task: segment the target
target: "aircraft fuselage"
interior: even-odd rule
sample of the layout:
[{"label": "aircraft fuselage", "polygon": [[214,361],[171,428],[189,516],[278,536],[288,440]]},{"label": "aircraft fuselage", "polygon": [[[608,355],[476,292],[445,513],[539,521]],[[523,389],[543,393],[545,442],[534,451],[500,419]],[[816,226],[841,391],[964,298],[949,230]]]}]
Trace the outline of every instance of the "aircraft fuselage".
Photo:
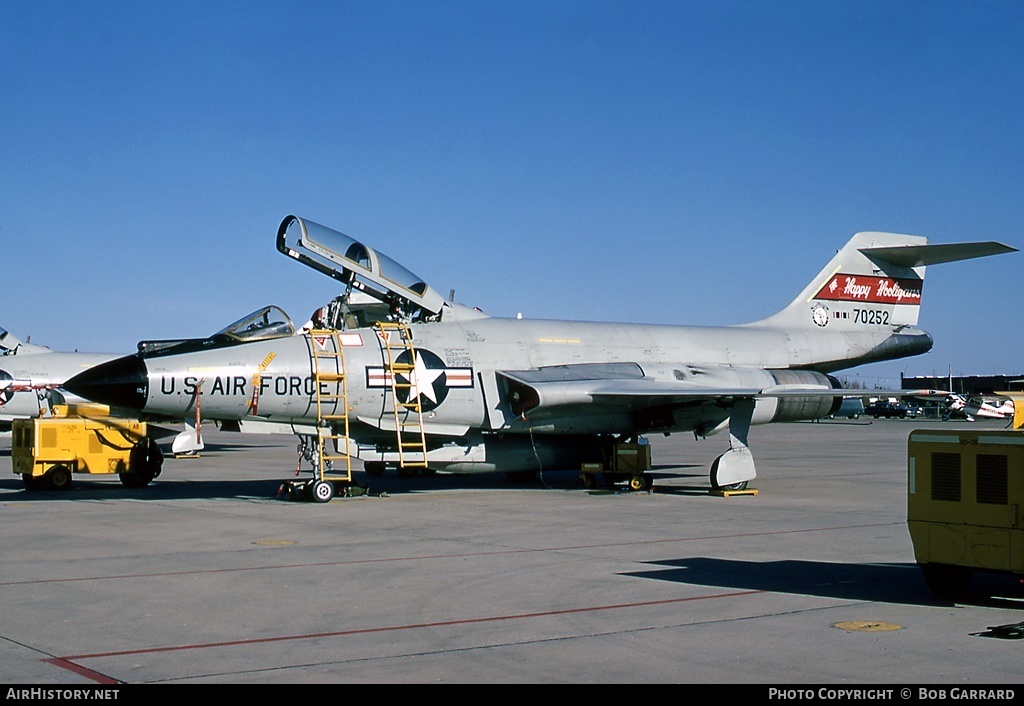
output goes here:
[{"label": "aircraft fuselage", "polygon": [[[632,411],[619,408],[604,410],[598,404],[587,414],[561,419],[549,412],[532,419],[515,413],[499,371],[583,364],[636,365],[644,378],[722,387],[764,387],[774,383],[768,371],[799,370],[827,373],[839,368],[926,352],[932,339],[919,329],[893,336],[886,332],[817,334],[812,338],[777,330],[747,326],[713,328],[484,318],[465,322],[410,325],[416,358],[412,393],[419,395],[428,432],[456,437],[473,428],[579,433],[621,432]],[[193,412],[198,390],[204,418],[235,419],[253,416],[281,423],[309,423],[316,420],[313,349],[342,342],[350,420],[386,429],[391,381],[385,347],[376,328],[353,329],[317,342],[307,334],[217,350],[145,358],[144,412],[178,419]],[[772,421],[775,401],[760,401],[763,413],[753,421]],[[674,429],[693,428],[704,419],[688,420],[683,413]],[[337,390],[334,383],[320,382],[322,395],[333,395]]]}]

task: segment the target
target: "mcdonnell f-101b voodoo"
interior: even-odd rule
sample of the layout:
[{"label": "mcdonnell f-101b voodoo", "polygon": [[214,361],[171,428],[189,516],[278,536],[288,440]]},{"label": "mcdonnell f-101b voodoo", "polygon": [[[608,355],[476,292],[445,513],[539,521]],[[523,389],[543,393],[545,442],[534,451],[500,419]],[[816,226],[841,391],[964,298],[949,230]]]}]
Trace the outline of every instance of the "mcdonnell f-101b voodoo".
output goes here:
[{"label": "mcdonnell f-101b voodoo", "polygon": [[[925,237],[877,232],[856,233],[787,307],[768,318],[743,325],[708,327],[497,318],[450,301],[392,259],[345,234],[296,216],[287,216],[277,231],[277,250],[343,283],[344,293],[319,310],[308,325],[297,331],[282,311],[256,320],[247,335],[142,345],[138,353],[96,366],[65,383],[68,390],[89,399],[152,417],[183,419],[201,402],[203,419],[283,424],[321,439],[320,450],[360,459],[371,475],[390,467],[464,472],[569,469],[608,458],[617,444],[638,443],[649,433],[691,432],[700,437],[728,429],[729,447],[713,462],[709,477],[714,488],[742,488],[757,475],[748,442],[750,425],[824,418],[849,394],[830,373],[860,365],[925,353],[932,347],[932,336],[917,327],[926,266],[1016,251],[996,241],[930,245]],[[332,492],[321,480],[315,498],[329,500]]]}]

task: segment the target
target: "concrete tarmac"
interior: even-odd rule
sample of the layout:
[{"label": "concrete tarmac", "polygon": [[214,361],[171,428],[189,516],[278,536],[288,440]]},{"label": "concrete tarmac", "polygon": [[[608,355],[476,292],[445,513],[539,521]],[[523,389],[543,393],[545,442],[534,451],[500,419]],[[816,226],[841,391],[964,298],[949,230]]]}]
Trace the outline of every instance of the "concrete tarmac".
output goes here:
[{"label": "concrete tarmac", "polygon": [[1024,622],[1024,591],[1008,577],[977,575],[962,603],[944,603],[928,592],[916,563],[906,523],[907,436],[916,427],[1004,429],[1006,423],[864,420],[755,426],[749,439],[758,465],[757,495],[710,495],[707,466],[728,444],[727,437],[653,436],[653,490],[584,489],[576,471],[547,470],[533,483],[514,482],[501,475],[372,478],[356,473],[370,492],[321,504],[283,500],[276,491],[297,469],[295,438],[222,433],[208,429],[200,458],[165,460],[163,474],[146,489],[127,489],[107,476],[78,476],[68,492],[27,491],[10,469],[9,436],[0,443],[0,505],[4,529],[0,583],[0,680],[8,684],[519,683],[682,683],[796,685],[915,685],[1006,686],[1024,682],[1024,641],[994,637],[990,628]]}]

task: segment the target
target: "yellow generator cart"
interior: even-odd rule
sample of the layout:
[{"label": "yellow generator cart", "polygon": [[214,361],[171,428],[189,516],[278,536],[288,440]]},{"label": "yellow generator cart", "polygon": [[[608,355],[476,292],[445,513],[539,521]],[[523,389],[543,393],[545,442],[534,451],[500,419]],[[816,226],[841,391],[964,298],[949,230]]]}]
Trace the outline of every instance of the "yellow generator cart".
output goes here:
[{"label": "yellow generator cart", "polygon": [[14,473],[21,475],[26,488],[64,490],[71,486],[73,474],[117,474],[124,487],[144,487],[160,474],[163,458],[158,445],[147,437],[147,423],[137,420],[111,418],[95,410],[66,405],[54,405],[52,417],[16,420],[12,424],[12,463]]},{"label": "yellow generator cart", "polygon": [[1024,576],[1024,524],[1021,517],[1024,504],[1024,432],[1009,430],[922,430],[911,431],[908,444],[908,524],[917,562],[931,591],[942,598],[956,598],[965,591],[975,570]]},{"label": "yellow generator cart", "polygon": [[610,486],[616,483],[628,481],[631,491],[650,490],[652,486],[651,478],[645,473],[652,468],[651,449],[645,438],[635,443],[617,442],[613,444],[605,462],[582,463],[580,479],[585,488],[595,487],[595,475],[600,474],[605,482]]}]

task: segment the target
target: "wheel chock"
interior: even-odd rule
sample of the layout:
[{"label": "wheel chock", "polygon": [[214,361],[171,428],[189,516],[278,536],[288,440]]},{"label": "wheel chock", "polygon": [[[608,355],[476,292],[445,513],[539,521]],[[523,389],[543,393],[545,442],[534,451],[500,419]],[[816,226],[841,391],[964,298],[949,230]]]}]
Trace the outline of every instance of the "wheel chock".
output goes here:
[{"label": "wheel chock", "polygon": [[708,494],[720,497],[729,497],[737,495],[745,495],[758,496],[758,489],[729,490],[727,489],[711,489]]}]

